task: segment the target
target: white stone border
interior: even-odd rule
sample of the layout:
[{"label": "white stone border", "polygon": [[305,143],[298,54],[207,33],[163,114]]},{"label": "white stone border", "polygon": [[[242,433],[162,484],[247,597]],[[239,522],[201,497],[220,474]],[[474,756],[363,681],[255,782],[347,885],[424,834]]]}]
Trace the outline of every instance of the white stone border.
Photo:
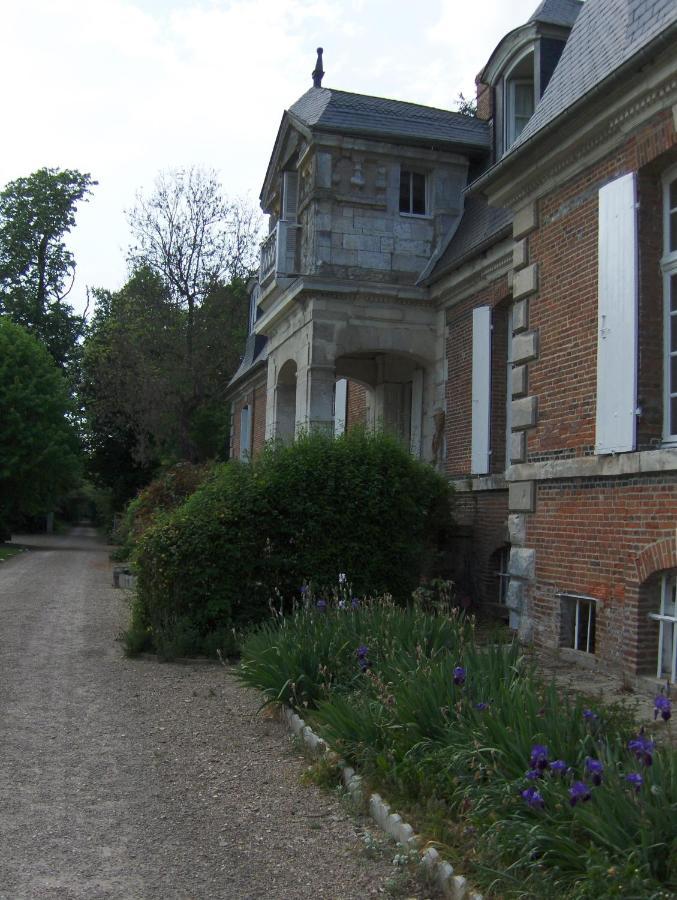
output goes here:
[{"label": "white stone border", "polygon": [[[429,879],[440,889],[444,897],[454,900],[483,900],[482,895],[470,891],[466,878],[459,874],[455,874],[453,867],[447,861],[442,861],[436,849],[429,847],[420,853],[420,862]],[[419,851],[422,840],[414,831],[411,825],[403,821],[400,815],[391,811],[390,806],[376,793],[372,793],[369,798],[369,814],[379,827],[398,843],[408,850]],[[312,731],[302,718],[289,707],[283,705],[282,710],[283,718],[291,732],[302,740],[311,753],[320,756],[330,750],[326,742]],[[363,802],[362,777],[344,762],[339,761],[343,783],[352,801],[357,805]]]}]

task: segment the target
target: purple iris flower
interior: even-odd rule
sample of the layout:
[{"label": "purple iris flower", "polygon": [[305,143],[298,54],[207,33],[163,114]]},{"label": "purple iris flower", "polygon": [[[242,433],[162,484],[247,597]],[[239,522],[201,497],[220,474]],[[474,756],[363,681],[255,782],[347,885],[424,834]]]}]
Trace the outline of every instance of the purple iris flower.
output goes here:
[{"label": "purple iris flower", "polygon": [[586,721],[590,722],[598,720],[599,716],[591,709],[583,709],[583,717]]},{"label": "purple iris flower", "polygon": [[565,761],[560,759],[552,762],[549,767],[551,771],[561,775],[567,771],[568,767]]},{"label": "purple iris flower", "polygon": [[642,786],[644,781],[643,776],[639,773],[633,772],[625,775],[625,780],[629,783],[634,787],[636,792],[638,792]]},{"label": "purple iris flower", "polygon": [[359,608],[360,603],[358,598],[357,597],[353,597],[351,601],[351,605],[353,609],[355,609]]},{"label": "purple iris flower", "polygon": [[648,766],[652,765],[653,759],[653,752],[656,744],[641,732],[634,738],[628,742],[628,748],[644,766]]},{"label": "purple iris flower", "polygon": [[322,599],[319,599],[316,603],[316,607],[319,611],[324,612],[327,608],[327,604],[326,600]]},{"label": "purple iris flower", "polygon": [[586,771],[592,778],[593,785],[597,786],[601,786],[604,769],[603,764],[598,760],[588,757],[587,756],[585,765]]},{"label": "purple iris flower", "polygon": [[548,766],[548,746],[536,744],[531,748],[530,763],[530,768],[537,770],[545,770]]},{"label": "purple iris flower", "polygon": [[525,777],[530,780],[534,780],[542,777],[542,772],[538,770],[534,769],[530,769],[525,773]]},{"label": "purple iris flower", "polygon": [[453,681],[455,685],[460,686],[464,685],[466,678],[466,669],[460,666],[456,666],[453,671]]},{"label": "purple iris flower", "polygon": [[489,707],[489,703],[485,702],[480,702],[475,704],[475,709],[482,712],[482,711],[486,711]]},{"label": "purple iris flower", "polygon": [[585,782],[579,781],[575,781],[569,789],[570,803],[572,807],[578,805],[576,803],[590,801],[591,795],[588,785]]},{"label": "purple iris flower", "polygon": [[369,652],[369,648],[365,645],[360,645],[357,649],[356,653],[357,653],[358,658],[363,659],[367,657]]},{"label": "purple iris flower", "polygon": [[545,804],[542,796],[535,786],[530,786],[521,792],[521,796],[528,804],[532,808],[543,808]]},{"label": "purple iris flower", "polygon": [[666,696],[660,695],[654,699],[654,720],[660,715],[663,720],[667,722],[671,717],[671,702]]}]

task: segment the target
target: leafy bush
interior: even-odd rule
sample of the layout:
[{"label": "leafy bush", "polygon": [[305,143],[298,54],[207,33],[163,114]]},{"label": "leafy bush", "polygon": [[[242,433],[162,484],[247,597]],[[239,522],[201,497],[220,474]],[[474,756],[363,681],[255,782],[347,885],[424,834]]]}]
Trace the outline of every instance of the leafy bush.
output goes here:
[{"label": "leafy bush", "polygon": [[231,634],[267,616],[271,602],[277,608],[290,609],[302,583],[310,580],[318,591],[335,589],[339,573],[347,573],[352,591],[360,597],[385,591],[404,601],[418,582],[423,566],[429,564],[437,540],[448,519],[448,491],[445,481],[427,466],[414,460],[396,441],[384,435],[370,436],[358,431],[336,439],[320,434],[304,436],[291,446],[271,445],[251,466],[232,462],[222,467],[176,511],[161,517],[141,536],[135,558],[138,575],[138,600],[133,625],[148,630],[158,651],[172,655],[180,635],[190,635],[193,648],[213,641],[213,633]]},{"label": "leafy bush", "polygon": [[148,484],[127,506],[113,537],[118,546],[112,556],[116,561],[125,561],[129,559],[140,536],[153,522],[157,516],[176,508],[188,498],[209,476],[213,467],[205,464],[197,465],[182,461],[168,469]]},{"label": "leafy bush", "polygon": [[591,710],[580,695],[570,695],[540,681],[515,644],[479,643],[472,622],[454,612],[446,615],[440,605],[431,614],[416,606],[405,609],[375,602],[353,607],[310,603],[275,624],[264,624],[247,638],[242,651],[241,680],[262,690],[268,701],[291,703],[342,756],[359,765],[363,774],[417,818],[430,837],[453,847],[454,859],[493,895],[584,900],[609,897],[665,899],[677,888],[677,751],[659,741],[668,724],[658,721],[653,736],[639,732],[624,708],[597,702]]}]

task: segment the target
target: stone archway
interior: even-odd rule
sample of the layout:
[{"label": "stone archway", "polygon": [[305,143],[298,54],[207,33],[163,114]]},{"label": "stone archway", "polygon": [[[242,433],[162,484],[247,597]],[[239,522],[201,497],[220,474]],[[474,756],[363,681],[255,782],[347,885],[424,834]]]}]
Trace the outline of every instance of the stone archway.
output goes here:
[{"label": "stone archway", "polygon": [[297,416],[296,411],[297,381],[297,366],[295,361],[289,359],[279,370],[275,391],[275,437],[287,443],[291,443],[295,438]]}]

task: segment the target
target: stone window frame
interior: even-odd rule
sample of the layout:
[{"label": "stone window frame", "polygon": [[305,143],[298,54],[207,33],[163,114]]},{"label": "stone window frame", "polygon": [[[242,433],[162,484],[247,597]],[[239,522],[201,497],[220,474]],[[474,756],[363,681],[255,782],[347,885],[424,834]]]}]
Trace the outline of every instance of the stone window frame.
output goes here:
[{"label": "stone window frame", "polygon": [[[649,613],[649,618],[659,623],[659,638],[657,656],[657,679],[668,677],[673,683],[677,683],[677,569],[664,571],[661,575],[659,613]],[[671,646],[669,670],[663,666],[663,661],[666,639],[672,642]],[[670,629],[671,633],[670,637],[666,638],[666,633]]]},{"label": "stone window frame", "polygon": [[572,619],[573,627],[572,633],[564,633],[564,623],[562,620],[561,639],[564,647],[589,654],[594,655],[596,651],[596,624],[598,600],[592,596],[569,591],[561,591],[556,594],[563,609],[565,604],[573,608],[573,615]]},{"label": "stone window frame", "polygon": [[[399,181],[398,206],[400,215],[415,218],[430,218],[429,184],[429,173],[422,168],[405,164],[401,164],[399,170]],[[413,212],[413,175],[419,175],[423,177],[424,181],[424,212]],[[404,211],[401,207],[401,191],[402,177],[409,174],[409,209]]]},{"label": "stone window frame", "polygon": [[[661,260],[661,269],[663,277],[664,330],[664,341],[663,442],[668,445],[677,445],[677,371],[673,374],[673,361],[677,370],[677,166],[673,166],[665,172],[662,180],[663,186],[663,254]],[[674,404],[675,410],[673,416],[672,409]]]}]

